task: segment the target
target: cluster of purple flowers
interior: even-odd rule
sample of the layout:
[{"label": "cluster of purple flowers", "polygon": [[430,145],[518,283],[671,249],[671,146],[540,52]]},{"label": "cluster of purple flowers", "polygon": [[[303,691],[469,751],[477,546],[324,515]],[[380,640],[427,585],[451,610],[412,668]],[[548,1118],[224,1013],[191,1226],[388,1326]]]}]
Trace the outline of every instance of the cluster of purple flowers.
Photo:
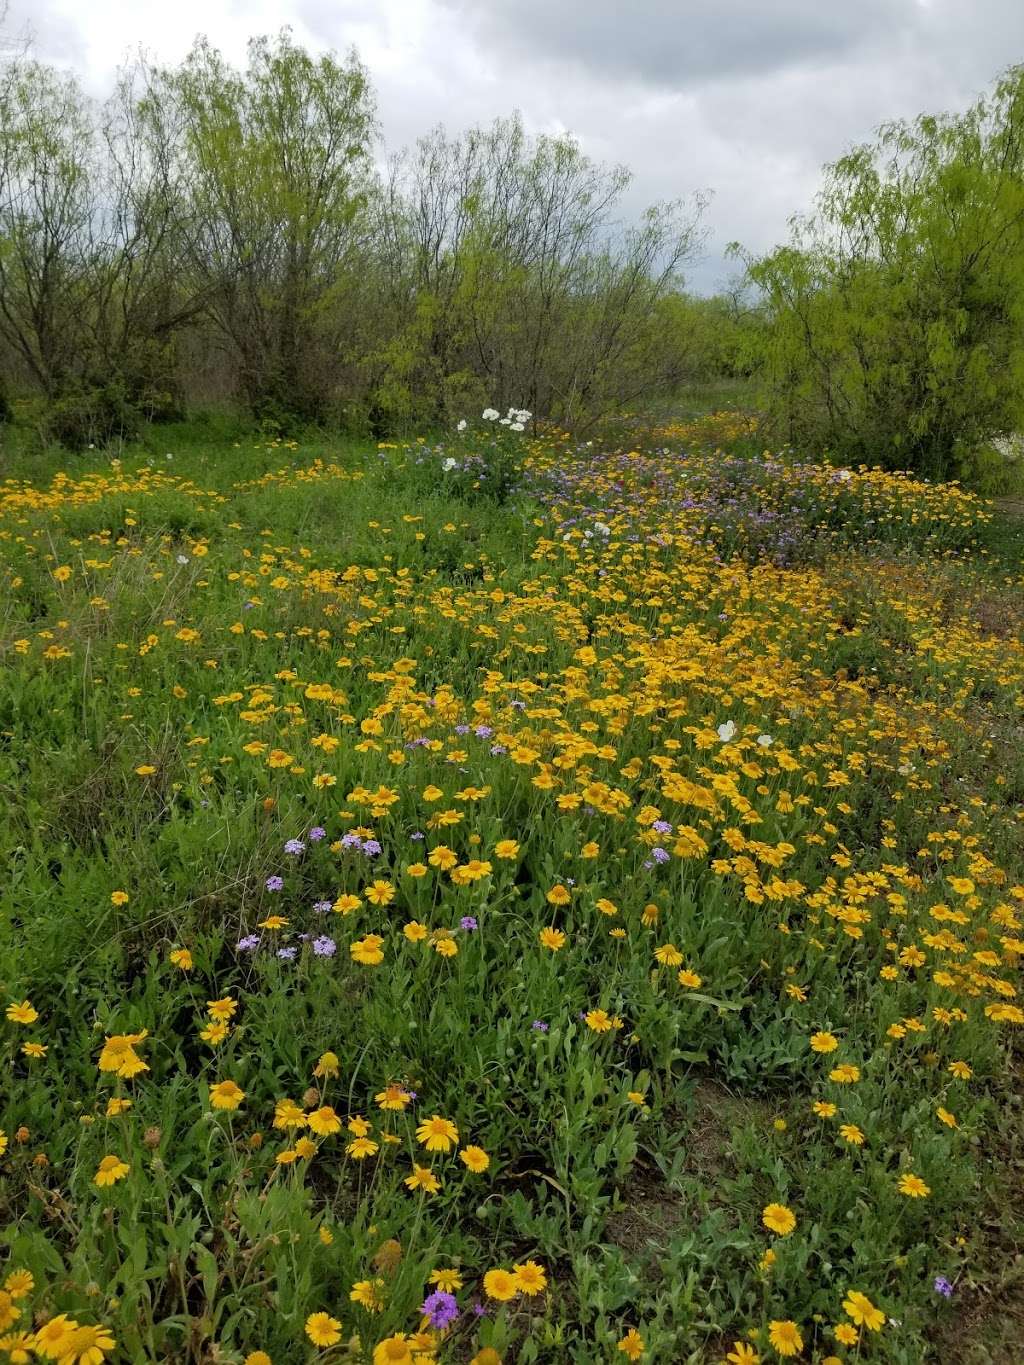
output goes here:
[{"label": "cluster of purple flowers", "polygon": [[421,1311],[423,1315],[429,1319],[431,1327],[437,1330],[444,1329],[460,1316],[456,1298],[453,1294],[438,1290],[429,1295],[422,1305]]},{"label": "cluster of purple flowers", "polygon": [[[307,844],[316,844],[326,838],[327,832],[323,826],[312,826],[305,838],[293,837],[286,840],[283,846],[284,854],[297,858],[306,852]],[[311,933],[301,933],[296,936],[298,943],[311,943],[313,952],[318,958],[333,958],[337,951],[337,943],[331,936],[322,933],[314,937]],[[364,841],[353,835],[346,835],[342,842],[346,847],[357,848],[366,855],[372,857],[381,852],[381,845],[375,840],[369,839]],[[240,938],[236,945],[236,950],[245,953],[255,952],[263,941],[258,933],[249,933]],[[275,949],[275,956],[282,961],[295,961],[300,949],[293,944],[287,944]],[[285,880],[280,874],[274,874],[267,877],[264,884],[267,891],[276,893],[284,890]],[[320,916],[329,913],[334,906],[330,899],[319,899],[312,904],[312,911]]]},{"label": "cluster of purple flowers", "polygon": [[358,834],[348,833],[341,840],[342,848],[358,851],[370,858],[376,857],[382,850],[382,846],[376,839],[370,838],[364,840]]},{"label": "cluster of purple flowers", "polygon": [[657,865],[663,865],[667,863],[671,860],[671,856],[663,847],[657,846],[652,849],[650,858],[646,859],[643,865],[645,869],[650,869]]},{"label": "cluster of purple flowers", "polygon": [[487,739],[492,737],[494,733],[493,727],[483,724],[472,726],[463,723],[457,724],[454,728],[454,733],[461,736],[471,733],[476,737],[482,739]]}]

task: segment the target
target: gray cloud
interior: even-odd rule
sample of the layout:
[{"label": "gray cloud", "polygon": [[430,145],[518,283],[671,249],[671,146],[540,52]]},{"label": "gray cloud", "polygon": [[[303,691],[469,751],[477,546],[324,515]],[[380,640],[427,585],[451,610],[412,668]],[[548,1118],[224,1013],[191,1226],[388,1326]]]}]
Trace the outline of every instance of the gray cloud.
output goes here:
[{"label": "gray cloud", "polygon": [[893,37],[919,26],[923,11],[917,0],[860,0],[852,5],[824,0],[738,0],[636,0],[627,6],[615,0],[442,0],[481,40],[495,42],[535,59],[547,56],[574,63],[607,76],[622,76],[672,87],[770,71],[851,54],[872,37]]}]

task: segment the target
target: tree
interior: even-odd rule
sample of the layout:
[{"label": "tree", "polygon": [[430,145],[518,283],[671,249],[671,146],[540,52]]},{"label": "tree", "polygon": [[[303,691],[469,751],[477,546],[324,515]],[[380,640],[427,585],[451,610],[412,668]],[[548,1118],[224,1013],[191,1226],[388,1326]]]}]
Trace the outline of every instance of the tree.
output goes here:
[{"label": "tree", "polygon": [[102,107],[87,99],[73,78],[29,60],[14,60],[0,71],[0,360],[6,380],[31,384],[44,398],[49,433],[76,445],[135,430],[144,419],[173,414],[181,397],[179,349],[197,342],[206,357],[219,346],[249,412],[279,428],[355,414],[380,433],[400,423],[444,423],[479,403],[523,406],[574,428],[672,386],[687,364],[678,327],[666,326],[683,265],[697,244],[701,202],[655,206],[630,228],[616,221],[629,172],[594,164],[571,137],[529,137],[517,115],[453,139],[438,129],[379,178],[371,157],[376,133],[372,94],[358,57],[310,56],[285,32],[251,41],[245,70],[234,70],[204,38],[172,69],[139,62],[121,73],[113,96]]},{"label": "tree", "polygon": [[47,398],[55,398],[74,377],[83,347],[80,302],[88,255],[97,168],[95,136],[90,107],[74,79],[30,60],[16,60],[7,65],[0,80],[0,336]]},{"label": "tree", "polygon": [[402,393],[396,370],[407,385],[404,396],[431,393],[431,417],[445,419],[473,394],[501,407],[516,404],[575,426],[669,381],[668,347],[659,348],[652,324],[658,300],[677,282],[679,269],[695,247],[701,202],[688,214],[677,204],[655,207],[631,230],[622,230],[612,217],[631,178],[625,168],[596,166],[571,137],[528,137],[518,115],[452,139],[440,128],[419,143],[415,155],[394,162],[381,201],[382,276],[393,313],[406,321],[389,345],[383,381],[393,395]]},{"label": "tree", "polygon": [[168,146],[148,137],[144,97],[146,74],[143,64],[122,70],[113,96],[103,108],[99,132],[101,152],[86,319],[97,384],[104,375],[119,377],[130,400],[143,408],[148,416],[167,415],[178,410],[176,341],[181,329],[199,317],[204,303],[201,287],[191,272]]},{"label": "tree", "polygon": [[132,72],[123,73],[114,97],[101,110],[84,96],[74,79],[31,60],[14,60],[5,68],[0,85],[0,339],[19,370],[33,381],[48,402],[48,432],[77,445],[134,430],[141,421],[174,409],[172,348],[175,331],[196,311],[181,275],[180,239],[164,166],[150,155],[140,125]]},{"label": "tree", "polygon": [[961,116],[928,116],[883,126],[875,144],[857,148],[829,167],[813,218],[793,221],[793,241],[749,265],[751,279],[764,291],[773,322],[767,356],[770,412],[783,435],[804,448],[833,450],[844,458],[914,469],[934,478],[948,477],[991,439],[1018,429],[1024,417],[1024,66],[1009,71],[988,95]]},{"label": "tree", "polygon": [[200,39],[178,69],[151,71],[144,113],[154,145],[169,147],[191,271],[211,322],[235,357],[242,392],[252,411],[280,420],[320,418],[330,397],[349,322],[339,304],[365,250],[365,224],[372,172],[370,153],[375,128],[373,102],[367,75],[353,51],[344,63],[329,54],[316,59],[294,44],[286,29],[273,41],[263,36],[250,41],[247,70],[235,72],[205,39]]}]

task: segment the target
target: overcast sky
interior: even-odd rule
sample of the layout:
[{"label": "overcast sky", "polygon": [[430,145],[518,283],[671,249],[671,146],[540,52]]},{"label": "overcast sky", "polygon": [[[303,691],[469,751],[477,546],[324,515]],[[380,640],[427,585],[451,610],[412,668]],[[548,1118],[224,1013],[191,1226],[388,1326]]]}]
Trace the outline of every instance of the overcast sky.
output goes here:
[{"label": "overcast sky", "polygon": [[887,119],[967,106],[1009,63],[1024,62],[1024,0],[170,0],[10,0],[7,30],[32,33],[37,57],[74,69],[92,93],[106,94],[116,66],[140,46],[164,62],[179,59],[200,31],[238,63],[249,35],[291,25],[297,40],[315,49],[357,47],[374,80],[385,143],[397,149],[440,121],[453,131],[519,108],[530,131],[572,131],[595,159],[626,164],[635,174],[626,209],[633,213],[649,202],[711,190],[704,257],[689,272],[691,286],[707,293],[725,280],[732,268],[723,258],[724,245],[735,238],[756,252],[784,239],[788,215],[810,205],[822,165]]}]

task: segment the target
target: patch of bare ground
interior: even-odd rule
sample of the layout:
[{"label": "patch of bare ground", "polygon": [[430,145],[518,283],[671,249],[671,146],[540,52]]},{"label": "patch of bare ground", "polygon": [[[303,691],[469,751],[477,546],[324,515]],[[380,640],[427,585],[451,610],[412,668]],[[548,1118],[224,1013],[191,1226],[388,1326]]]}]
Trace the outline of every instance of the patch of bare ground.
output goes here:
[{"label": "patch of bare ground", "polygon": [[734,1129],[755,1119],[763,1119],[775,1111],[765,1098],[738,1095],[723,1084],[710,1078],[702,1078],[696,1082],[690,1107],[679,1119],[686,1130],[686,1140],[692,1172],[706,1179],[713,1179],[733,1170],[731,1135]]},{"label": "patch of bare ground", "polygon": [[640,1262],[649,1261],[667,1248],[673,1234],[696,1213],[703,1215],[710,1208],[723,1206],[725,1201],[718,1193],[723,1183],[735,1173],[731,1144],[731,1130],[763,1112],[762,1101],[737,1096],[723,1085],[706,1077],[697,1080],[689,1101],[663,1122],[675,1130],[684,1159],[676,1181],[670,1183],[655,1165],[636,1163],[630,1180],[623,1192],[624,1205],[612,1214],[607,1225],[607,1239]]},{"label": "patch of bare ground", "polygon": [[643,1261],[666,1250],[673,1232],[685,1222],[687,1201],[685,1196],[670,1187],[657,1170],[637,1165],[624,1192],[625,1204],[608,1219],[605,1235],[608,1241],[619,1247],[633,1259]]},{"label": "patch of bare ground", "polygon": [[1012,638],[1021,634],[1022,618],[1019,602],[1008,595],[1001,597],[979,595],[972,603],[972,615],[975,626],[983,633],[1001,639]]},{"label": "patch of bare ground", "polygon": [[1008,1073],[1000,1106],[1000,1138],[993,1146],[991,1164],[992,1178],[986,1188],[983,1206],[971,1239],[973,1254],[965,1273],[955,1287],[954,1303],[957,1309],[934,1333],[934,1359],[946,1365],[1021,1365],[1024,1360],[1024,1057],[1020,1057]]}]

